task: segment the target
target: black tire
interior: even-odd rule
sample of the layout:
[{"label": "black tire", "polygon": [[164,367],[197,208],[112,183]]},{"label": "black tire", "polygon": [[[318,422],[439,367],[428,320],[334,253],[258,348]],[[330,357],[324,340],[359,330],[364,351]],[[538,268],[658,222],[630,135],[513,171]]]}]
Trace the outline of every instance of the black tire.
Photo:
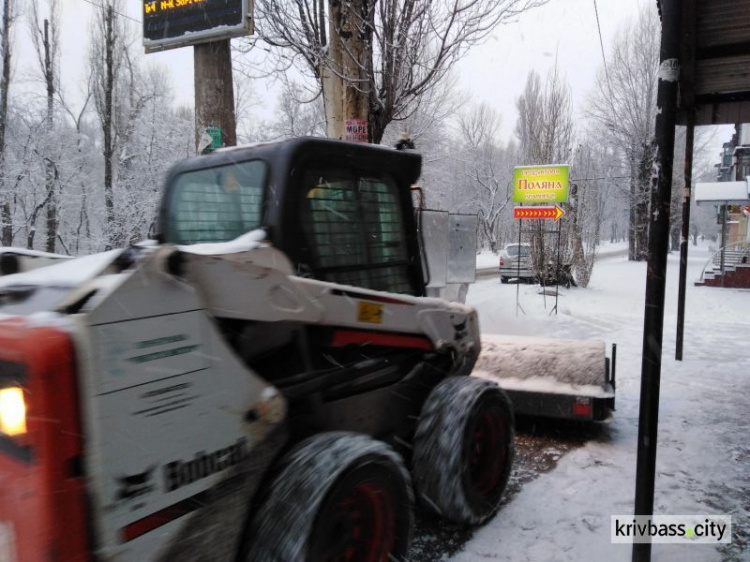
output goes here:
[{"label": "black tire", "polygon": [[501,274],[500,279],[501,284],[507,284],[509,279],[507,278],[509,277],[503,276]]},{"label": "black tire", "polygon": [[413,472],[417,494],[421,501],[441,516],[458,523],[469,524],[481,523],[495,513],[509,478],[514,454],[514,426],[512,408],[507,396],[495,383],[472,377],[452,377],[442,382],[431,392],[422,409],[415,436],[413,462]]},{"label": "black tire", "polygon": [[310,562],[348,560],[367,562],[387,562],[393,560],[406,560],[413,526],[413,497],[410,477],[399,455],[386,444],[358,434],[342,432],[333,432],[316,436],[302,442],[281,459],[274,469],[276,473],[267,489],[262,505],[252,518],[247,552],[244,558],[247,562]]}]

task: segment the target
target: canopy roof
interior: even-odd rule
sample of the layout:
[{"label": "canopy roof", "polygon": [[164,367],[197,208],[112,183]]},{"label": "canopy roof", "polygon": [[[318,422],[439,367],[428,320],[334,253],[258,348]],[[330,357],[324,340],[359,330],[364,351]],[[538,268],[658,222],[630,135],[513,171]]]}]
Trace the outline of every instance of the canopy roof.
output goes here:
[{"label": "canopy roof", "polygon": [[750,181],[746,181],[697,183],[695,186],[695,200],[698,205],[705,204],[722,204],[747,205],[750,201]]},{"label": "canopy roof", "polygon": [[[683,0],[681,48],[680,101],[679,122],[685,125],[690,108],[696,108],[696,125],[750,123],[750,0]],[[664,0],[657,0],[660,10]]]}]

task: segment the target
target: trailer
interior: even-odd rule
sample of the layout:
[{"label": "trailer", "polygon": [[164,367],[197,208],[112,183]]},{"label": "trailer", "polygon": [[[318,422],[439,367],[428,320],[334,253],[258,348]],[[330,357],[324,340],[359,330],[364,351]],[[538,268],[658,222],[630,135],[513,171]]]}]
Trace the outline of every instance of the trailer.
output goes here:
[{"label": "trailer", "polygon": [[482,334],[482,349],[472,375],[497,382],[510,398],[516,415],[598,422],[607,420],[615,410],[616,370],[616,344],[612,344],[610,356],[606,356],[605,343],[600,341],[555,339]]}]

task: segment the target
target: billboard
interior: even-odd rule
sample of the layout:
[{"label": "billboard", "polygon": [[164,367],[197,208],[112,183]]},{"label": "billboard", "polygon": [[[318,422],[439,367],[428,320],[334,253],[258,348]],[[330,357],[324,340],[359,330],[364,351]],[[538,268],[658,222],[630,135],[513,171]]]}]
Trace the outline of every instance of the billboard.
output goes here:
[{"label": "billboard", "polygon": [[253,30],[253,0],[143,0],[143,42],[146,52],[151,52],[251,34]]},{"label": "billboard", "polygon": [[569,165],[541,165],[539,166],[523,166],[515,167],[513,182],[514,186],[513,195],[513,201],[517,203],[564,203],[568,201],[569,187]]}]

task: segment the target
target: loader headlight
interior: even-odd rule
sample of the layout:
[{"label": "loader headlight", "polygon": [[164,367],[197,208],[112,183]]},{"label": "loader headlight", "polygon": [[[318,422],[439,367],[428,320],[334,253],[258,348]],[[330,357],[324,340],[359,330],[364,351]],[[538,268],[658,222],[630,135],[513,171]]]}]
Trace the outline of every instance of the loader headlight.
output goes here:
[{"label": "loader headlight", "polygon": [[27,432],[26,419],[26,407],[23,389],[19,387],[10,387],[8,388],[0,388],[0,432],[8,436],[12,437],[25,434]]}]

